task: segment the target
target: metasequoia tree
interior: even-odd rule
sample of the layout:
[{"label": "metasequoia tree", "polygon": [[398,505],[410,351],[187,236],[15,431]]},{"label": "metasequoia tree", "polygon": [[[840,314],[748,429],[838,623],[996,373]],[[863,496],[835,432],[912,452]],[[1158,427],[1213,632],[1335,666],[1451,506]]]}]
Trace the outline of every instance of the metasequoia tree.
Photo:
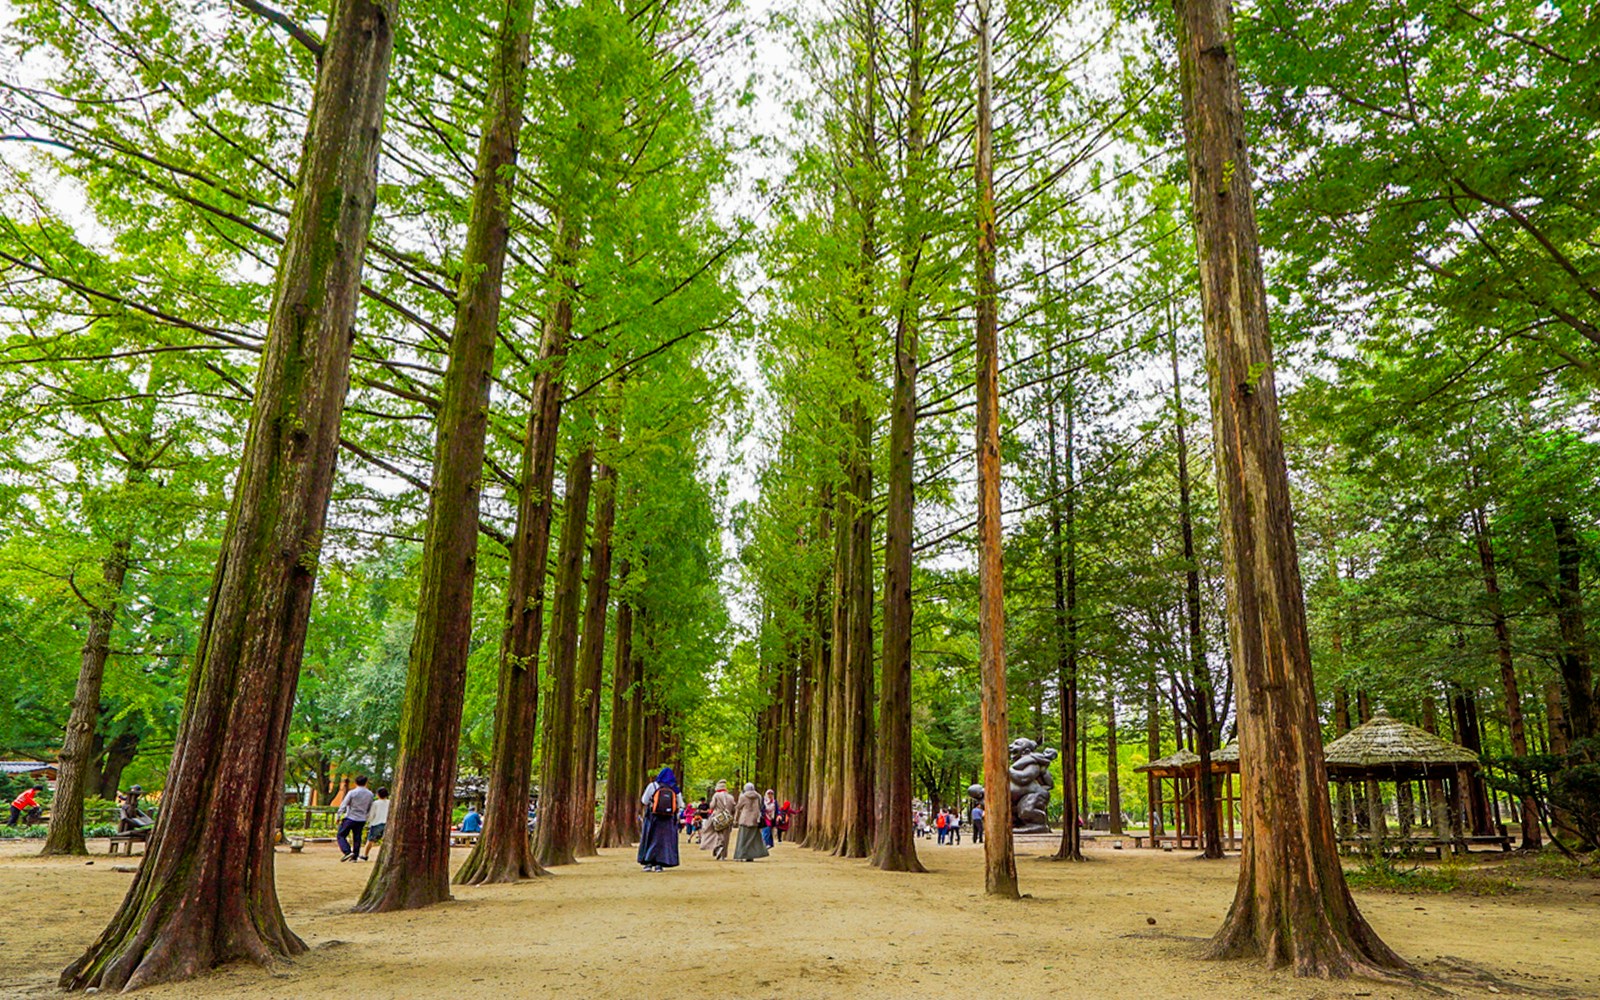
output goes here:
[{"label": "metasequoia tree", "polygon": [[1409,968],[1367,925],[1350,895],[1339,860],[1329,800],[1279,418],[1230,3],[1226,0],[1175,0],[1186,147],[1202,285],[1201,294],[1217,451],[1217,475],[1229,617],[1228,633],[1238,684],[1242,807],[1245,833],[1237,894],[1226,920],[1206,950],[1211,958],[1259,956],[1271,967],[1290,966],[1298,976],[1389,975]]},{"label": "metasequoia tree", "polygon": [[284,755],[338,447],[363,259],[375,200],[377,165],[398,0],[335,0],[329,17],[285,241],[281,251],[245,447],[205,619],[200,630],[181,721],[158,819],[138,873],[116,915],[94,944],[61,974],[64,989],[130,989],[186,978],[240,957],[262,964],[304,952],[305,944],[287,927],[276,895],[272,846],[282,809]]},{"label": "metasequoia tree", "polygon": [[1016,899],[1019,895],[1011,828],[1005,663],[999,443],[996,249],[991,100],[993,82],[990,43],[990,0],[977,0],[977,120],[975,165],[977,214],[976,291],[978,527],[979,596],[979,645],[985,813],[985,874],[986,892]]},{"label": "metasequoia tree", "polygon": [[635,674],[632,648],[633,608],[627,593],[627,584],[631,569],[631,562],[625,558],[619,561],[616,588],[618,592],[612,674],[611,729],[607,752],[607,794],[599,836],[599,847],[623,847],[637,843],[638,798],[634,786],[642,786],[640,779],[644,765],[634,751],[634,742],[639,730],[633,695],[636,687],[641,687]]},{"label": "metasequoia tree", "polygon": [[478,551],[478,525],[495,342],[498,333],[530,40],[531,0],[505,0],[484,128],[481,137],[448,366],[436,419],[436,443],[427,527],[423,547],[417,616],[401,723],[392,810],[380,856],[356,909],[369,913],[421,907],[450,898],[450,850],[448,834],[453,803]]},{"label": "metasequoia tree", "polygon": [[912,808],[913,793],[911,708],[912,668],[912,581],[915,501],[914,468],[919,308],[916,276],[926,235],[919,231],[926,153],[923,117],[923,3],[913,0],[907,5],[909,36],[905,104],[905,152],[901,194],[909,220],[899,248],[899,300],[896,305],[890,426],[882,656],[879,708],[876,840],[871,861],[875,867],[895,871],[925,871],[916,855]]},{"label": "metasequoia tree", "polygon": [[598,503],[590,545],[588,582],[586,591],[576,693],[579,713],[573,749],[579,802],[573,816],[574,847],[578,856],[593,856],[598,853],[594,820],[597,791],[597,763],[606,630],[611,584],[612,536],[616,515],[616,470],[609,464],[601,463],[594,478]]}]

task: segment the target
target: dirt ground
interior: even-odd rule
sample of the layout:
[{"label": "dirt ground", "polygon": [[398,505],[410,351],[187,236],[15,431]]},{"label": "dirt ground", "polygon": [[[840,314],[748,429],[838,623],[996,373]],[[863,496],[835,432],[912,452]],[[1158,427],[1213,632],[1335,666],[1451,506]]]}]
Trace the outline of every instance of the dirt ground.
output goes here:
[{"label": "dirt ground", "polygon": [[[621,998],[901,997],[1024,1000],[1049,996],[1159,998],[1268,997],[1305,998],[1533,995],[1548,997],[1600,997],[1600,882],[1526,882],[1523,892],[1496,897],[1358,894],[1359,902],[1381,936],[1430,975],[1428,987],[1298,980],[1243,962],[1213,963],[1196,958],[1201,941],[1216,929],[1232,897],[1237,862],[1201,862],[1186,854],[1097,848],[1081,866],[1047,862],[1045,843],[1019,844],[1022,902],[991,901],[982,895],[981,847],[918,843],[929,876],[890,874],[785,845],[757,864],[717,863],[690,847],[681,868],[656,875],[639,872],[629,851],[614,851],[525,885],[456,889],[457,901],[428,910],[371,917],[348,912],[369,868],[340,862],[331,844],[277,857],[280,892],[290,923],[313,950],[273,971],[233,965],[190,984],[146,990],[147,997],[394,998],[467,996]],[[37,997],[56,993],[55,976],[102,928],[132,879],[104,855],[85,861],[32,858],[37,842],[6,842],[0,846],[0,997]]]}]

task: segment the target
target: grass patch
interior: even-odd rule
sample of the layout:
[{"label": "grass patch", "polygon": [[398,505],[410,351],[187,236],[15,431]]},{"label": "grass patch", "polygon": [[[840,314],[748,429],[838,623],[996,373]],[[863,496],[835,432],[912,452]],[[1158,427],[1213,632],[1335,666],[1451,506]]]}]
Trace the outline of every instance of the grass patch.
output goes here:
[{"label": "grass patch", "polygon": [[1498,867],[1501,872],[1519,877],[1572,881],[1591,879],[1600,879],[1600,856],[1593,855],[1567,858],[1552,848],[1543,851],[1516,856],[1508,859]]},{"label": "grass patch", "polygon": [[1520,888],[1513,880],[1498,874],[1490,874],[1478,869],[1470,862],[1454,855],[1447,855],[1441,863],[1432,867],[1401,861],[1391,857],[1366,858],[1357,866],[1346,871],[1347,881],[1352,888],[1410,894],[1436,894],[1461,893],[1478,896],[1495,896],[1511,894]]}]

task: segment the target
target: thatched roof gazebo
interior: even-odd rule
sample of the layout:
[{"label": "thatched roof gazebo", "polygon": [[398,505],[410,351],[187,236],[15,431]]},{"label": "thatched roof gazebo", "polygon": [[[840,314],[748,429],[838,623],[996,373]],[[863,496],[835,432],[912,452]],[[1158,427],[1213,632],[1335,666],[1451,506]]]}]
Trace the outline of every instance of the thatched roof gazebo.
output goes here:
[{"label": "thatched roof gazebo", "polygon": [[[1402,850],[1408,844],[1438,850],[1447,844],[1464,851],[1470,842],[1492,842],[1509,850],[1508,837],[1466,837],[1461,826],[1461,785],[1464,778],[1480,766],[1476,753],[1417,727],[1395,719],[1379,708],[1368,721],[1325,745],[1325,765],[1331,782],[1359,787],[1367,802],[1366,832],[1356,833],[1353,815],[1344,811],[1354,796],[1341,791],[1340,843],[1382,850],[1388,835],[1380,783],[1393,783]],[[1413,830],[1414,784],[1419,781],[1423,785],[1432,834],[1418,837]]]},{"label": "thatched roof gazebo", "polygon": [[1370,720],[1324,746],[1325,762],[1330,775],[1345,775],[1387,781],[1453,777],[1458,771],[1476,769],[1479,764],[1478,756],[1471,750],[1445,740],[1420,728],[1395,719],[1379,708]]}]

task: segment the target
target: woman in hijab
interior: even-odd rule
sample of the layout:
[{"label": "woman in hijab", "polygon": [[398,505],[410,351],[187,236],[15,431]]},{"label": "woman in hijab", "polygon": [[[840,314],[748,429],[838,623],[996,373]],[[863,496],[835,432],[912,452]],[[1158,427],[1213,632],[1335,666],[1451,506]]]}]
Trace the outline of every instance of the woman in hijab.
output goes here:
[{"label": "woman in hijab", "polygon": [[761,828],[763,817],[762,795],[757,792],[753,783],[747,783],[737,803],[734,813],[734,822],[738,829],[738,836],[734,854],[735,861],[753,861],[757,859],[767,857],[769,853],[762,839]]},{"label": "woman in hijab", "polygon": [[680,864],[676,819],[683,806],[683,798],[678,790],[674,771],[669,767],[663,767],[641,798],[644,820],[638,860],[646,872],[659,872],[668,867],[676,867]]},{"label": "woman in hijab", "polygon": [[736,804],[732,795],[728,792],[726,780],[718,780],[710,804],[711,814],[702,830],[702,848],[709,850],[716,860],[725,860],[727,856],[727,846],[733,823],[733,816]]}]

